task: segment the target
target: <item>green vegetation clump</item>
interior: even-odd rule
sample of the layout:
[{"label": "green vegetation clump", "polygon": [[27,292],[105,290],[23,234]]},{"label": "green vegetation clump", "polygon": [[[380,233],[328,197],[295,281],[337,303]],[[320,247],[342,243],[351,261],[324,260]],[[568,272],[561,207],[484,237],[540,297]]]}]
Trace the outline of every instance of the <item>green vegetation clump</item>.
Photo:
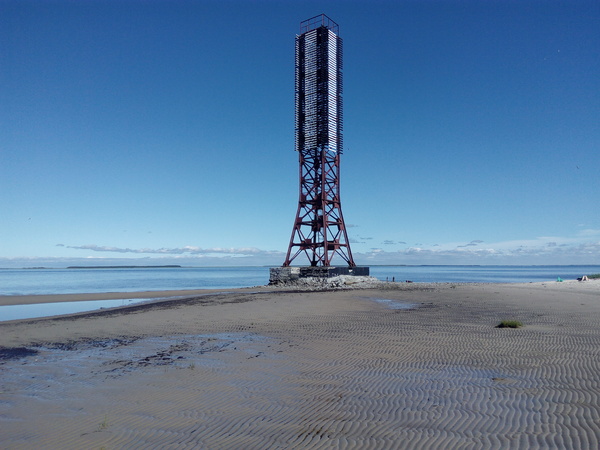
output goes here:
[{"label": "green vegetation clump", "polygon": [[588,279],[600,279],[600,274],[591,274],[593,275],[588,275]]},{"label": "green vegetation clump", "polygon": [[520,321],[512,320],[503,320],[495,327],[500,328],[519,328],[523,326],[523,325]]}]

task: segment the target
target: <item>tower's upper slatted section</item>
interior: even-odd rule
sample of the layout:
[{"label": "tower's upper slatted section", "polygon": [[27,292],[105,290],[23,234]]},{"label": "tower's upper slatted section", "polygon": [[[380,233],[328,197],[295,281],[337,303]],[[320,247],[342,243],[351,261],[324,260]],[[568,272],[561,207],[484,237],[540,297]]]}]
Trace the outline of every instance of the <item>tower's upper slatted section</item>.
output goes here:
[{"label": "tower's upper slatted section", "polygon": [[296,151],[319,149],[341,152],[343,147],[342,134],[342,39],[337,35],[338,25],[326,16],[320,15],[301,23],[301,34],[296,37],[295,101],[296,108],[295,121],[295,147]]}]

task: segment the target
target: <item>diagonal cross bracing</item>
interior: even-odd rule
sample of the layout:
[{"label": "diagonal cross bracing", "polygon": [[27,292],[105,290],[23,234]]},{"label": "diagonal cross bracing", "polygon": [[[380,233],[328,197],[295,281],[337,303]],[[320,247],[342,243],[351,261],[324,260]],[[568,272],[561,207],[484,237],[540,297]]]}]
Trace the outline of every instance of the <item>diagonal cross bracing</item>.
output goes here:
[{"label": "diagonal cross bracing", "polygon": [[311,266],[330,266],[335,257],[342,260],[350,267],[355,267],[341,209],[339,181],[340,161],[343,146],[342,55],[342,41],[337,34],[339,29],[338,25],[325,15],[319,15],[301,23],[301,34],[296,37],[295,104],[295,148],[299,155],[299,199],[296,217],[284,266],[289,266],[299,255],[304,254]]}]

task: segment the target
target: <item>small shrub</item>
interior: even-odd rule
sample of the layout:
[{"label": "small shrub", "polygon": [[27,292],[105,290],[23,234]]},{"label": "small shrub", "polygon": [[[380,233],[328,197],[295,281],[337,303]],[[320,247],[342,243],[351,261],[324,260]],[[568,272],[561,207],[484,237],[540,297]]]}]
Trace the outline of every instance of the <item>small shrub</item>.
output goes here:
[{"label": "small shrub", "polygon": [[588,275],[588,279],[600,279],[600,274],[591,274],[593,275]]},{"label": "small shrub", "polygon": [[495,327],[500,328],[519,328],[523,326],[523,325],[520,321],[512,320],[503,320]]}]

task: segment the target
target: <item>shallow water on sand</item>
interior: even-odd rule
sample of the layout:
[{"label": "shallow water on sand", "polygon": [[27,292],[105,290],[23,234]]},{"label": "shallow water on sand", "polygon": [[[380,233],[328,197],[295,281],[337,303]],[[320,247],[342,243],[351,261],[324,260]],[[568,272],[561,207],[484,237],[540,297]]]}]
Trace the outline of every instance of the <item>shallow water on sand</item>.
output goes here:
[{"label": "shallow water on sand", "polygon": [[408,310],[418,308],[421,304],[410,302],[405,302],[397,300],[388,299],[380,298],[368,298],[374,301],[385,306],[390,309],[399,310]]},{"label": "shallow water on sand", "polygon": [[141,303],[158,299],[142,298],[136,298],[134,299],[122,299],[102,300],[63,302],[46,303],[23,305],[12,305],[0,306],[0,321],[4,321],[45,317],[76,313],[81,312],[98,310],[132,305],[137,303]]}]

